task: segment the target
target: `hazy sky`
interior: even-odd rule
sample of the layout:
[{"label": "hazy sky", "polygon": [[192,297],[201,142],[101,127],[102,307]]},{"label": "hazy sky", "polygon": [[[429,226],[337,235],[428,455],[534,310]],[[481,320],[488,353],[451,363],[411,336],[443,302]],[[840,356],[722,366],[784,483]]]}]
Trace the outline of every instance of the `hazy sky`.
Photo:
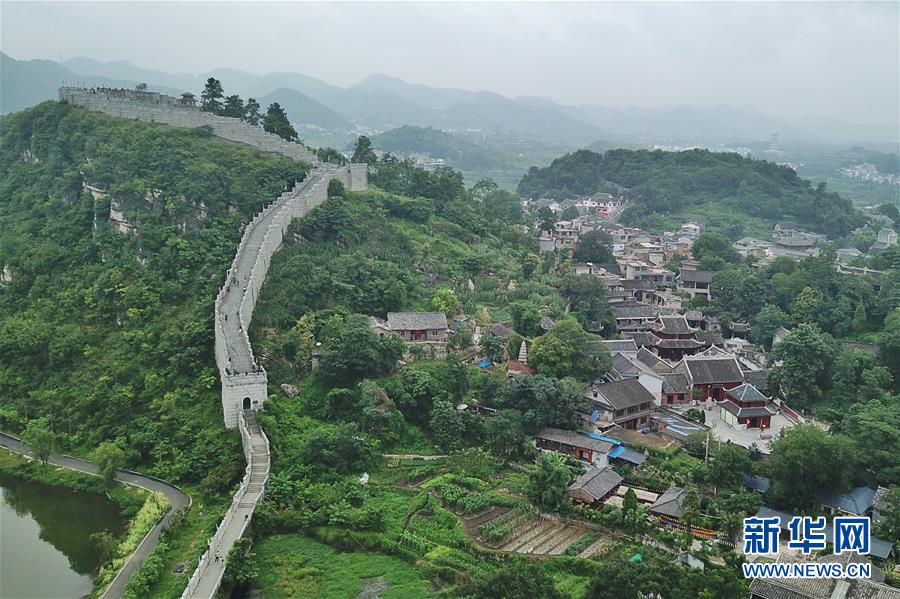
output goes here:
[{"label": "hazy sky", "polygon": [[373,73],[384,73],[427,85],[491,90],[509,96],[545,96],[564,103],[587,103],[620,106],[710,105],[724,103],[753,107],[779,116],[826,115],[848,121],[892,123],[900,122],[900,3],[711,3],[236,3],[212,2],[194,3],[39,3],[2,1],[2,50],[15,58],[65,59],[84,55],[100,60],[123,60],[171,72],[203,72],[219,66],[255,72],[296,71],[346,87]]}]

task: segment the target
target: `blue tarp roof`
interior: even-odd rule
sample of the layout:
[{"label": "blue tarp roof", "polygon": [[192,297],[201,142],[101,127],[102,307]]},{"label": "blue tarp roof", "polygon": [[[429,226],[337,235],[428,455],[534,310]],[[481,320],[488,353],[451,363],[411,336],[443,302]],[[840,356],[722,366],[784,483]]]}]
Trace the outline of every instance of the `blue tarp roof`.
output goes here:
[{"label": "blue tarp roof", "polygon": [[[614,445],[621,446],[625,444],[621,441],[614,438],[601,435],[595,432],[588,433],[588,435],[595,439],[608,442]],[[595,411],[592,415],[593,420],[594,414],[599,414]]]},{"label": "blue tarp roof", "polygon": [[610,458],[615,458],[619,457],[622,453],[626,451],[625,447],[620,445],[613,448],[608,454]]}]

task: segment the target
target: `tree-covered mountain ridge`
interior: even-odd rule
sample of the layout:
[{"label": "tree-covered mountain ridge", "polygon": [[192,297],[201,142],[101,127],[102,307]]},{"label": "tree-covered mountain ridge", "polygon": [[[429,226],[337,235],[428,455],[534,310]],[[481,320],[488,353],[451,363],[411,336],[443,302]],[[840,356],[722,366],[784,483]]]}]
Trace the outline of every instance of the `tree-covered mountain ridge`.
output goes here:
[{"label": "tree-covered mountain ridge", "polygon": [[864,222],[862,215],[848,200],[826,190],[824,183],[814,186],[811,181],[800,178],[792,168],[766,161],[751,159],[732,153],[717,153],[699,149],[680,152],[614,149],[600,154],[585,149],[557,158],[547,167],[531,167],[518,184],[518,193],[526,198],[551,197],[560,199],[604,191],[611,182],[629,189],[626,195],[633,203],[622,216],[622,222],[646,225],[661,217],[676,217],[698,207],[715,206],[738,219],[748,217],[772,222],[789,221],[832,237],[844,236]]},{"label": "tree-covered mountain ridge", "polygon": [[[83,454],[102,441],[112,441],[125,452],[126,464],[168,480],[197,485],[214,495],[230,486],[242,469],[238,438],[222,428],[212,349],[212,310],[215,294],[239,240],[241,225],[294,181],[303,178],[307,165],[212,137],[204,130],[182,129],[112,118],[65,104],[48,102],[0,120],[0,267],[7,270],[0,291],[0,428],[17,433],[37,419],[56,436],[56,449]],[[122,217],[133,226],[119,227]]]}]

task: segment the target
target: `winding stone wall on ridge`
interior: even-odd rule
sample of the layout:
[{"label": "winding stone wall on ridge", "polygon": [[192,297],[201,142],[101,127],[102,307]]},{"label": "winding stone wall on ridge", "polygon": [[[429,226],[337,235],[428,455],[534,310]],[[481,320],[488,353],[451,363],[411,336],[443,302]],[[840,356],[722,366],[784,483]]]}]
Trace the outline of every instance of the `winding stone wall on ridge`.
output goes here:
[{"label": "winding stone wall on ridge", "polygon": [[288,157],[315,165],[319,162],[318,158],[303,145],[287,141],[258,127],[232,117],[218,116],[198,109],[192,106],[181,105],[176,98],[160,94],[125,90],[106,90],[94,88],[61,87],[59,91],[59,99],[84,108],[121,118],[188,128],[210,126],[216,136],[252,146],[264,151],[278,153]]},{"label": "winding stone wall on ridge", "polygon": [[80,88],[60,88],[60,100],[113,116],[184,127],[211,126],[215,135],[312,164],[314,168],[289,191],[282,194],[246,225],[234,259],[215,301],[214,327],[215,331],[214,353],[221,380],[223,413],[226,427],[239,429],[247,465],[245,474],[229,508],[207,546],[183,593],[182,598],[212,599],[220,587],[230,550],[249,525],[256,506],[264,497],[270,469],[269,441],[255,420],[254,412],[265,404],[267,393],[267,374],[255,360],[248,334],[255,305],[273,255],[279,249],[290,222],[327,200],[327,186],[335,178],[351,191],[365,191],[367,187],[367,164],[339,166],[322,163],[305,147],[285,141],[237,119],[214,116],[180,104],[177,99],[159,94],[117,90],[94,92]]}]

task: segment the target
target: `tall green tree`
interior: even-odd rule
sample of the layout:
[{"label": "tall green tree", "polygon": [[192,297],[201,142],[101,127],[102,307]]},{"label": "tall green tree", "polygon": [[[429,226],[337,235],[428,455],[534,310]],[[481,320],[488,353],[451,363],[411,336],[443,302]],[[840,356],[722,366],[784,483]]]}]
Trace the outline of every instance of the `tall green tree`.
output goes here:
[{"label": "tall green tree", "polygon": [[557,323],[555,327],[534,342],[529,355],[529,361],[540,373],[560,378],[569,376],[584,380],[590,380],[606,373],[611,366],[611,356],[609,350],[596,336],[586,333],[575,319],[565,319]]},{"label": "tall green tree", "polygon": [[367,136],[360,136],[357,141],[351,159],[351,163],[359,164],[364,163],[369,165],[370,169],[375,167],[378,163],[378,160],[373,148],[371,141]]},{"label": "tall green tree", "polygon": [[774,493],[784,505],[796,510],[808,509],[815,506],[816,499],[821,493],[845,491],[849,486],[854,459],[852,444],[846,437],[839,435],[830,435],[814,424],[802,424],[789,429],[774,442],[766,465],[774,484]]},{"label": "tall green tree", "polygon": [[117,470],[124,464],[125,454],[123,450],[113,443],[109,442],[104,442],[95,448],[92,454],[92,460],[97,467],[100,475],[108,487],[115,479]]},{"label": "tall green tree", "polygon": [[385,374],[391,370],[402,355],[404,350],[403,341],[391,335],[379,338],[370,328],[367,317],[358,314],[349,316],[338,338],[323,355],[320,362],[319,372],[325,382],[330,385],[344,385],[349,382],[358,381],[366,377]]},{"label": "tall green tree", "polygon": [[848,436],[855,444],[859,458],[868,471],[872,472],[877,483],[881,485],[900,484],[900,395],[894,397],[860,403],[852,406],[840,425],[840,431]]},{"label": "tall green tree", "polygon": [[735,444],[728,443],[723,445],[715,452],[713,460],[709,466],[710,477],[713,482],[722,487],[729,488],[739,486],[742,480],[742,475],[751,472],[751,459],[748,450]]},{"label": "tall green tree", "polygon": [[530,501],[542,511],[551,512],[557,511],[563,504],[565,491],[570,483],[573,474],[564,457],[559,454],[550,452],[542,454],[529,471],[526,489],[526,494]]},{"label": "tall green tree", "polygon": [[740,264],[740,254],[733,248],[730,240],[719,233],[708,231],[700,234],[694,242],[691,248],[692,253],[696,259],[700,260],[705,270],[720,270],[728,264]]},{"label": "tall green tree", "polygon": [[248,123],[255,126],[259,125],[260,121],[262,117],[260,111],[260,105],[256,99],[250,97],[247,101],[244,110],[243,118]]},{"label": "tall green tree", "polygon": [[824,333],[813,324],[800,324],[792,330],[792,334],[788,336],[773,349],[771,358],[775,366],[769,371],[768,382],[769,389],[783,396],[791,405],[805,408],[822,399],[831,387],[831,371],[839,349],[830,334]]},{"label": "tall green tree", "polygon": [[758,313],[751,323],[751,334],[754,342],[768,349],[772,348],[772,343],[775,332],[779,327],[787,328],[790,324],[790,317],[777,306],[772,304],[766,304]]},{"label": "tall green tree", "polygon": [[245,108],[243,100],[237,95],[230,95],[225,99],[222,111],[222,115],[224,116],[243,119],[245,115]]},{"label": "tall green tree", "polygon": [[574,253],[575,259],[581,262],[602,263],[609,263],[613,261],[612,250],[612,239],[609,234],[604,231],[597,229],[586,233],[580,236],[577,242]]},{"label": "tall green tree", "polygon": [[522,416],[522,425],[525,432],[534,433],[547,426],[566,428],[573,428],[577,421],[576,410],[582,402],[583,386],[572,379],[559,380],[543,375],[516,378],[512,381],[506,394],[498,400],[501,407],[518,410]]},{"label": "tall green tree", "polygon": [[299,141],[299,137],[296,131],[290,122],[286,113],[279,103],[273,102],[268,108],[263,123],[263,127],[265,131],[275,134],[289,141]]},{"label": "tall green tree", "polygon": [[900,381],[900,308],[896,308],[888,316],[885,320],[884,327],[878,338],[881,357],[885,364],[890,369],[895,381]]},{"label": "tall green tree", "polygon": [[223,110],[223,104],[224,94],[223,87],[220,81],[212,77],[207,79],[204,89],[201,94],[200,110],[217,114],[221,114]]},{"label": "tall green tree", "polygon": [[591,276],[580,276],[572,274],[563,277],[560,287],[560,292],[570,303],[570,313],[586,328],[590,330],[602,328],[604,336],[609,336],[615,332],[615,316],[613,310],[606,301],[606,285],[600,278]]},{"label": "tall green tree", "polygon": [[45,419],[31,420],[22,433],[22,440],[35,458],[43,464],[47,463],[49,456],[53,451],[56,439],[54,434],[48,427]]}]

